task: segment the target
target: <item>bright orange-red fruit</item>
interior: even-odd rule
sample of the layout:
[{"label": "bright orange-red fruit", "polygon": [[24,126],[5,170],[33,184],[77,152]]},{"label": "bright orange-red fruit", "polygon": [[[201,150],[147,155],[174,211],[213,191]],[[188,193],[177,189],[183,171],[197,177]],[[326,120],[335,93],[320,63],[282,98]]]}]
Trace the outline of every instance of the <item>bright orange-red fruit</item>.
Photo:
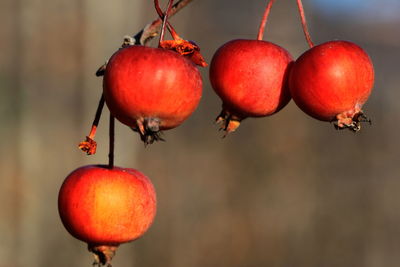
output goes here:
[{"label": "bright orange-red fruit", "polygon": [[298,58],[291,69],[290,80],[290,86],[291,94],[295,103],[307,114],[319,120],[334,122],[336,128],[341,129],[347,128],[357,132],[360,128],[360,122],[369,121],[363,113],[362,107],[370,95],[373,88],[374,80],[374,68],[370,58],[366,52],[360,47],[352,42],[336,40],[331,41],[315,46],[308,50]]},{"label": "bright orange-red fruit", "polygon": [[150,180],[142,173],[134,169],[115,167],[110,169],[105,165],[87,165],[74,170],[65,180],[59,192],[58,206],[61,219],[65,227],[71,235],[89,244],[89,249],[97,255],[97,265],[109,263],[119,244],[132,241],[140,237],[148,230],[154,219],[156,211],[156,196],[154,188]]},{"label": "bright orange-red fruit", "polygon": [[230,41],[219,48],[213,57],[210,66],[210,80],[213,88],[222,100],[223,104],[223,110],[216,120],[224,125],[221,127],[228,133],[236,130],[242,120],[248,117],[262,117],[271,115],[282,109],[291,100],[287,79],[289,67],[293,60],[290,54],[283,48],[273,43],[260,40],[245,40],[240,39]]},{"label": "bright orange-red fruit", "polygon": [[142,140],[147,144],[159,139],[158,132],[174,128],[178,126],[190,116],[198,106],[202,92],[202,81],[200,73],[196,66],[192,61],[177,53],[166,49],[134,45],[119,50],[110,58],[105,71],[103,87],[106,104],[112,113],[118,120],[139,132]]}]

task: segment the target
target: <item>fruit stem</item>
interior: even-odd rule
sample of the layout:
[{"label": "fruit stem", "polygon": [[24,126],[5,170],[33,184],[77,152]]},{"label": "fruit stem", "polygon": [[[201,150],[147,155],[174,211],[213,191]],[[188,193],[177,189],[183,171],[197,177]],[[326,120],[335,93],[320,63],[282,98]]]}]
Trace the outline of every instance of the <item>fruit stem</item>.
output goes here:
[{"label": "fruit stem", "polygon": [[259,28],[258,34],[257,36],[257,40],[262,40],[263,38],[264,33],[265,29],[266,22],[267,22],[270,11],[275,0],[269,0],[264,12]]},{"label": "fruit stem", "polygon": [[87,153],[87,155],[92,155],[96,153],[97,144],[94,140],[94,139],[97,129],[101,116],[105,101],[104,96],[103,94],[102,94],[97,108],[95,116],[90,132],[88,136],[86,136],[86,140],[80,143],[78,147],[83,151]]},{"label": "fruit stem", "polygon": [[[167,21],[167,26],[168,30],[173,38],[174,40],[178,40],[182,39],[177,33],[176,31],[171,24]],[[164,19],[165,15],[161,9],[158,0],[154,0],[155,10],[156,8],[157,13],[162,20]],[[170,13],[169,11],[168,13]]]},{"label": "fruit stem", "polygon": [[108,165],[109,169],[112,169],[114,166],[114,154],[115,136],[115,117],[111,114],[110,113],[109,130],[109,156],[108,154],[109,159],[109,163]]},{"label": "fruit stem", "polygon": [[162,45],[160,45],[164,40],[165,30],[167,23],[169,13],[172,7],[173,1],[174,0],[169,0],[167,8],[163,16],[163,20],[161,28],[159,43],[159,47]]},{"label": "fruit stem", "polygon": [[[97,108],[94,120],[92,124],[93,126],[97,127],[99,123],[101,116],[103,108],[105,103],[105,99],[103,94],[102,94],[99,101],[98,108]],[[95,130],[93,134],[91,130],[91,133],[88,135],[94,137],[95,132]]]},{"label": "fruit stem", "polygon": [[297,4],[299,13],[300,15],[303,31],[307,42],[310,48],[312,48],[314,45],[314,43],[312,42],[310,34],[308,28],[305,16],[303,5],[301,0],[297,0]]},{"label": "fruit stem", "polygon": [[[135,44],[137,44],[146,45],[150,40],[156,36],[160,29],[160,26],[163,20],[164,19],[158,18],[151,23],[146,26],[146,27],[132,37],[135,39]],[[177,13],[180,10],[189,4],[191,2],[195,0],[178,0],[172,7],[168,13],[169,18],[170,17]]]}]

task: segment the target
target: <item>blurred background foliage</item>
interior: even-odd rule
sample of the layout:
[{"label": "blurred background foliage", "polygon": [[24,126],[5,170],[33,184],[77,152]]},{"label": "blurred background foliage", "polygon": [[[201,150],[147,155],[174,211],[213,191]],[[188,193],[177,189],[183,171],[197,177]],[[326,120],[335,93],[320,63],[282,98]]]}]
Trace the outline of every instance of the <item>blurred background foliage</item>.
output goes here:
[{"label": "blurred background foliage", "polygon": [[[222,140],[213,121],[220,110],[221,103],[210,87],[207,68],[201,70],[204,78],[204,93],[200,106],[190,119],[180,127],[165,133],[166,142],[158,143],[145,148],[136,133],[117,123],[116,165],[138,168],[151,178],[158,192],[158,212],[154,225],[144,237],[135,242],[121,246],[114,260],[114,266],[160,266],[186,267],[207,266],[332,267],[336,266],[395,267],[400,260],[400,214],[399,113],[400,11],[399,0],[304,0],[310,30],[315,44],[338,38],[356,42],[370,54],[376,69],[375,89],[364,109],[374,122],[372,126],[366,126],[358,133],[334,130],[333,126],[307,117],[292,103],[273,117],[246,120],[236,133]],[[58,189],[68,173],[81,165],[107,162],[108,144],[107,135],[108,111],[104,112],[97,137],[99,145],[97,154],[88,158],[75,147],[88,133],[102,89],[102,81],[93,74],[120,45],[124,35],[135,33],[155,18],[152,1],[136,0],[0,0],[0,123],[0,267],[90,266],[92,260],[84,244],[71,237],[64,229],[58,217],[57,200]],[[237,38],[255,38],[265,4],[264,0],[233,1],[227,0],[196,0],[170,20],[181,35],[199,44],[208,62],[216,49],[226,41]],[[296,59],[307,47],[299,21],[295,0],[275,1],[264,38],[288,49]]]}]

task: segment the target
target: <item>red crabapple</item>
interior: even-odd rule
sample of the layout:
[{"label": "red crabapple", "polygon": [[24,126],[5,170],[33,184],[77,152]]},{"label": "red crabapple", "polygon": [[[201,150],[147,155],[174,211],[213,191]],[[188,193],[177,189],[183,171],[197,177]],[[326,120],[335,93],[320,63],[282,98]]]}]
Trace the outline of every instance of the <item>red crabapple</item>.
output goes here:
[{"label": "red crabapple", "polygon": [[372,90],[374,81],[374,69],[371,60],[365,51],[356,44],[346,41],[330,41],[313,47],[300,56],[293,65],[290,76],[290,88],[292,97],[295,103],[307,114],[317,119],[324,121],[333,121],[338,129],[348,128],[357,132],[360,128],[360,122],[365,121],[366,117],[363,115],[362,106],[367,100]]},{"label": "red crabapple", "polygon": [[156,48],[134,45],[119,50],[112,56],[107,65],[104,77],[103,90],[106,103],[112,114],[120,121],[138,131],[146,144],[159,139],[158,131],[170,129],[178,126],[191,115],[198,105],[202,92],[202,81],[199,70],[190,60],[175,52],[162,48]]},{"label": "red crabapple", "polygon": [[118,246],[123,243],[132,241],[140,237],[148,230],[154,219],[156,211],[156,196],[154,188],[150,180],[142,173],[134,169],[116,167],[110,168],[106,165],[89,165],[78,168],[68,175],[59,191],[58,206],[60,217],[65,227],[72,236],[88,244],[89,250],[96,255],[95,265],[109,264]]},{"label": "red crabapple", "polygon": [[263,41],[263,33],[268,16],[274,0],[270,0],[267,5],[259,28],[258,35],[256,40],[251,40],[239,39],[230,41],[220,47],[214,55],[211,62],[209,76],[213,88],[222,101],[222,111],[217,118],[217,123],[222,123],[221,129],[225,130],[226,134],[234,131],[239,127],[241,120],[250,117],[260,117],[272,115],[284,107],[291,99],[287,79],[290,66],[293,60],[288,51],[281,47],[273,43],[267,41]]}]

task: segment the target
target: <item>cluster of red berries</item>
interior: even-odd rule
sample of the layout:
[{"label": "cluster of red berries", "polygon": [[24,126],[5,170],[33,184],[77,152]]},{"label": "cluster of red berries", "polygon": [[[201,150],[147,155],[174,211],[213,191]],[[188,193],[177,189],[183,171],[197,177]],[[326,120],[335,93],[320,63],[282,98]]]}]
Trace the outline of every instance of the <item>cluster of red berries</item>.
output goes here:
[{"label": "cluster of red berries", "polygon": [[279,111],[293,98],[294,102],[307,114],[319,120],[333,122],[337,129],[347,128],[357,132],[360,128],[360,122],[369,121],[364,115],[361,108],[371,93],[374,81],[374,71],[372,63],[365,51],[355,44],[347,41],[331,41],[314,46],[309,35],[305,21],[303,7],[301,1],[297,0],[303,27],[310,49],[293,62],[291,54],[283,48],[273,43],[262,40],[264,26],[271,8],[274,1],[268,3],[259,31],[257,40],[233,40],[220,47],[213,57],[210,67],[210,79],[212,86],[223,102],[223,110],[216,120],[223,124],[222,128],[228,133],[234,131],[239,125],[241,120],[248,117],[259,117],[268,116]]},{"label": "cluster of red berries", "polygon": [[[151,24],[153,28],[162,23],[158,48],[147,47],[139,38],[127,38],[122,46],[96,74],[103,77],[103,92],[91,131],[84,142],[78,146],[89,155],[97,152],[94,137],[104,104],[108,106],[110,113],[110,152],[108,165],[90,165],[76,169],[65,180],[59,192],[59,212],[64,226],[75,237],[87,243],[90,249],[96,256],[95,265],[109,264],[119,244],[137,239],[147,230],[153,221],[156,211],[156,197],[153,185],[147,177],[135,169],[115,167],[113,161],[114,117],[137,132],[146,145],[162,139],[159,132],[177,127],[190,116],[197,107],[202,93],[202,79],[197,66],[207,67],[198,47],[194,42],[183,40],[168,21],[168,16],[174,12],[173,0],[169,0],[165,13],[160,9],[158,0],[154,0],[159,19]],[[288,51],[273,43],[262,40],[264,28],[274,0],[270,0],[266,7],[256,40],[231,40],[218,49],[211,61],[209,76],[213,88],[223,102],[222,111],[216,120],[227,134],[236,130],[242,120],[248,117],[262,117],[272,115],[286,106],[291,98],[307,114],[320,120],[333,122],[338,129],[348,128],[358,132],[361,121],[369,121],[363,114],[362,107],[371,93],[374,80],[374,71],[370,58],[358,45],[347,41],[331,41],[314,46],[308,32],[301,0],[297,1],[305,35],[310,48],[295,61]],[[166,28],[174,40],[163,40]]]}]

